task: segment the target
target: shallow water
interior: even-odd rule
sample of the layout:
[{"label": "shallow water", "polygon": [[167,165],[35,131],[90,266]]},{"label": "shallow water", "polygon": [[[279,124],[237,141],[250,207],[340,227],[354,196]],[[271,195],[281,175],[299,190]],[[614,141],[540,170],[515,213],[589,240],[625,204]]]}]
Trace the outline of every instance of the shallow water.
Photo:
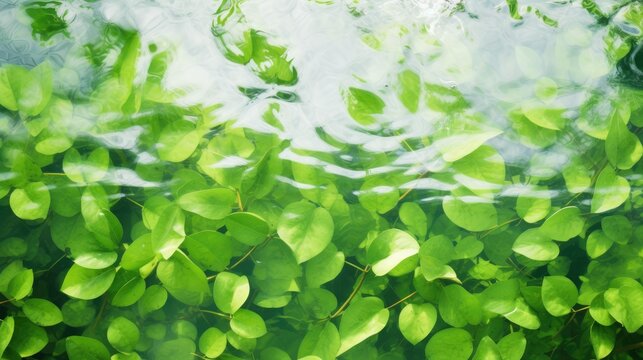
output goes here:
[{"label": "shallow water", "polygon": [[[5,91],[0,99],[0,250],[15,246],[6,239],[22,238],[26,250],[16,258],[35,270],[47,269],[33,293],[48,297],[48,282],[60,287],[68,268],[76,266],[140,278],[144,286],[160,282],[149,276],[159,262],[166,265],[177,247],[194,258],[198,248],[183,244],[184,239],[206,231],[228,233],[227,262],[207,265],[196,259],[198,273],[214,280],[216,273],[236,267],[251,279],[252,307],[272,310],[262,314],[271,325],[287,321],[298,343],[307,329],[292,319],[309,316],[289,300],[309,291],[312,267],[307,261],[321,253],[302,254],[270,239],[289,236],[279,228],[288,220],[283,208],[302,199],[331,215],[332,245],[324,249],[369,270],[368,247],[388,227],[404,229],[422,245],[439,236],[449,237],[451,246],[474,241],[482,247],[475,255],[455,258],[448,267],[466,278],[420,275],[426,265],[415,255],[391,277],[369,277],[361,296],[378,296],[392,304],[414,288],[428,302],[439,303],[422,291],[416,281],[445,284],[454,281],[476,295],[491,284],[519,277],[524,288],[519,300],[541,312],[544,333],[556,327],[561,318],[534,305],[531,296],[543,275],[568,276],[581,291],[576,304],[587,306],[627,278],[640,286],[643,231],[640,224],[643,186],[641,131],[643,124],[643,5],[640,1],[334,0],[180,0],[36,1],[0,0],[0,68],[24,67],[34,75],[14,75],[27,85],[12,103]],[[263,243],[237,239],[227,217],[231,210],[261,215],[270,231]],[[123,265],[124,250],[143,237],[157,238],[161,227],[170,241],[144,266]],[[213,188],[229,188],[234,197],[224,215],[201,212],[187,194]],[[160,281],[181,303],[154,320],[187,319],[204,328],[192,301],[172,292],[173,284],[157,272]],[[327,285],[342,303],[359,277],[343,268]],[[417,358],[425,355],[411,346],[379,342],[392,358]],[[559,344],[541,344],[529,337],[528,357],[554,356]],[[121,311],[68,291],[64,294],[91,302],[82,306],[117,316]],[[138,350],[162,358],[151,346],[168,337],[147,336]],[[607,241],[606,217],[624,226],[611,231],[623,239]],[[519,241],[542,231],[538,252]],[[74,243],[74,235],[100,238],[97,246]],[[481,263],[499,267],[491,278],[479,274]],[[259,345],[288,348],[286,337]],[[232,354],[254,353],[238,340]],[[586,244],[599,232],[605,249]],[[0,316],[20,314],[19,307],[1,308]],[[591,347],[559,356],[587,357]],[[475,323],[476,340],[491,330]],[[617,341],[626,348],[635,335],[625,335]],[[0,269],[15,258],[0,254]],[[49,338],[61,339],[71,333],[64,329]],[[11,81],[0,72],[0,86]],[[344,356],[359,359],[355,349]],[[168,206],[179,212],[170,218]]]}]

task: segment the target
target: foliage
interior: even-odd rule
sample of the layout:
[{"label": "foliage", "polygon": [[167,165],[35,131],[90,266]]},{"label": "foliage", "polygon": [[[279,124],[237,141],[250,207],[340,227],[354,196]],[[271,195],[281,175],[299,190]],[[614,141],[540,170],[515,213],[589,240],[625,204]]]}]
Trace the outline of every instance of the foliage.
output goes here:
[{"label": "foliage", "polygon": [[[142,81],[136,81],[144,49],[137,33],[107,24],[103,30],[116,38],[85,45],[84,58],[97,74],[86,94],[57,82],[60,73],[48,61],[30,69],[11,64],[0,67],[0,339],[1,359],[29,358],[110,359],[258,359],[491,359],[596,358],[633,359],[640,355],[643,315],[641,195],[643,104],[640,91],[623,86],[607,116],[600,116],[594,99],[588,99],[578,117],[544,100],[558,96],[555,80],[542,80],[536,51],[518,46],[514,54],[525,77],[540,80],[532,103],[507,105],[507,128],[494,127],[472,108],[470,100],[456,88],[429,82],[410,67],[394,75],[393,97],[363,82],[337,92],[344,97],[347,115],[368,132],[394,106],[409,114],[429,111],[440,116],[442,126],[424,138],[404,143],[415,154],[429,148],[434,156],[417,175],[396,167],[386,173],[366,171],[386,165],[390,154],[376,153],[355,166],[368,174],[356,181],[280,155],[290,144],[275,133],[256,131],[217,117],[213,107],[179,105],[177,93],[164,88],[161,80],[171,58],[165,50],[150,50],[151,60]],[[248,67],[267,88],[238,89],[250,98],[274,86],[292,90],[299,77],[286,48],[245,22],[240,0],[224,0],[215,14],[212,39],[232,65]],[[67,35],[63,17],[47,24],[52,8],[36,2],[25,10],[34,20],[33,35],[44,40]],[[538,157],[557,152],[556,143],[568,140],[578,147],[559,168]],[[298,98],[285,96],[273,98],[263,121],[280,130],[279,105]],[[525,162],[509,160],[502,141],[515,141],[522,151],[535,154]],[[125,134],[133,129],[141,133],[134,144],[114,140],[113,134]],[[511,18],[522,19],[517,1],[507,1]],[[608,46],[612,68],[626,55]],[[357,145],[337,144],[341,152],[365,154]],[[608,31],[607,44],[617,35],[632,45],[637,37]],[[415,186],[422,180],[433,181],[440,186]],[[593,77],[607,76],[597,64]],[[332,154],[321,154],[322,158],[333,164]],[[313,152],[289,149],[305,157]]]}]

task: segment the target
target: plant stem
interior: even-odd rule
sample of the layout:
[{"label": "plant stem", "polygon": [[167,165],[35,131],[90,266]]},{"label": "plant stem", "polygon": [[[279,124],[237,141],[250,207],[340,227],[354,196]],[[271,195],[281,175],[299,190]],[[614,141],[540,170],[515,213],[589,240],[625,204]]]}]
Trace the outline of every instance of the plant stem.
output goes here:
[{"label": "plant stem", "polygon": [[16,299],[9,299],[1,301],[0,300],[0,305],[4,305],[3,304],[11,302],[15,300]]},{"label": "plant stem", "polygon": [[367,265],[359,279],[357,284],[350,295],[349,296],[346,300],[335,313],[332,314],[330,318],[335,318],[341,314],[360,290],[371,267]]},{"label": "plant stem", "polygon": [[244,261],[254,252],[258,245],[254,245],[256,246],[251,247],[243,256],[232,265],[231,266],[227,268],[227,270],[231,270],[235,268],[239,265]]},{"label": "plant stem", "polygon": [[386,309],[389,309],[394,307],[398,305],[411,298],[417,294],[417,291],[413,291],[413,292],[400,299],[394,303],[386,307]]},{"label": "plant stem", "polygon": [[127,200],[141,208],[144,208],[144,206],[138,202],[134,200],[129,197],[125,197],[126,200],[127,198]]},{"label": "plant stem", "polygon": [[59,173],[43,172],[45,173],[41,173],[45,176],[65,176],[67,175],[63,173]]},{"label": "plant stem", "polygon": [[213,315],[217,316],[222,317],[229,320],[231,319],[231,317],[230,315],[214,311],[201,309],[198,309],[199,312],[207,313]]},{"label": "plant stem", "polygon": [[348,265],[362,272],[363,272],[367,271],[363,268],[351,262],[345,260],[344,262]]},{"label": "plant stem", "polygon": [[236,199],[239,209],[243,212],[244,210],[239,191],[236,191]]},{"label": "plant stem", "polygon": [[624,346],[615,350],[614,353],[628,352],[633,350],[637,350],[643,348],[643,342],[640,342],[636,343]]}]

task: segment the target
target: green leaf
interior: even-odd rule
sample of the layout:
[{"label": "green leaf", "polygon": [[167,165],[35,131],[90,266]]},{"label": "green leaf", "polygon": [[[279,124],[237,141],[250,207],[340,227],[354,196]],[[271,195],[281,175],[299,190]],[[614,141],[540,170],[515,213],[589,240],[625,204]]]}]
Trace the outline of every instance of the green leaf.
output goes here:
[{"label": "green leaf", "polygon": [[213,289],[214,297],[214,301],[217,307],[222,311],[229,314],[234,314],[244,304],[248,297],[250,292],[250,287],[248,279],[246,276],[239,276],[235,274],[227,272],[222,272],[216,275]]},{"label": "green leaf", "polygon": [[177,360],[193,360],[195,355],[191,355],[196,351],[196,345],[192,339],[180,338],[179,339],[169,340],[165,341],[154,348],[153,352],[154,356],[153,359],[158,360],[170,359]]},{"label": "green leaf", "polygon": [[201,305],[209,295],[210,291],[208,286],[206,277],[202,270],[191,261],[186,255],[177,250],[170,259],[160,261],[157,268],[156,273],[158,278],[166,289],[173,297],[187,305]]},{"label": "green leaf", "polygon": [[541,291],[541,297],[546,310],[553,316],[562,316],[570,313],[572,308],[576,303],[578,299],[578,291],[574,283],[569,279],[563,276],[545,276],[543,280]]},{"label": "green leaf", "polygon": [[480,300],[483,309],[498,314],[503,314],[511,312],[515,307],[515,301],[519,295],[519,282],[515,279],[508,280],[500,281],[491,285],[481,293]]},{"label": "green leaf", "polygon": [[459,281],[455,272],[448,264],[455,256],[455,251],[452,243],[445,235],[439,235],[437,236],[431,237],[421,245],[419,254],[420,260],[420,268],[424,278],[428,281],[433,281],[437,279],[448,279],[460,282]]},{"label": "green leaf", "polygon": [[92,184],[102,179],[107,173],[110,161],[108,149],[100,148],[94,149],[85,160],[75,148],[70,148],[65,154],[63,161],[63,172],[74,182],[82,184]]},{"label": "green leaf", "polygon": [[0,355],[1,357],[8,346],[13,335],[15,327],[15,322],[14,317],[8,316],[1,320],[0,325]]},{"label": "green leaf", "polygon": [[234,313],[230,322],[230,326],[233,332],[244,338],[251,339],[259,338],[267,333],[265,322],[260,315],[252,311],[244,309],[240,309]]},{"label": "green leaf", "polygon": [[309,260],[305,265],[305,279],[309,287],[318,287],[336,278],[340,273],[344,266],[345,257],[343,252],[339,252],[334,244],[330,243],[323,252]]},{"label": "green leaf", "polygon": [[551,238],[542,233],[542,228],[529,229],[520,234],[513,244],[512,249],[515,252],[533,260],[542,261],[547,261],[554,260],[559,254],[559,246],[551,240]]},{"label": "green leaf", "polygon": [[479,300],[460,285],[452,284],[443,288],[438,302],[440,315],[443,320],[448,324],[455,327],[465,327],[467,324],[476,325],[480,323],[482,314],[481,307]]},{"label": "green leaf", "polygon": [[596,230],[589,235],[587,239],[586,248],[587,253],[590,258],[594,259],[602,255],[610,249],[613,244],[613,240],[606,235],[602,230]]},{"label": "green leaf", "polygon": [[643,147],[638,137],[627,129],[626,123],[622,121],[621,117],[616,114],[611,117],[609,131],[605,140],[605,149],[608,159],[612,165],[618,169],[626,170],[631,168],[640,160],[643,153]]},{"label": "green leaf", "polygon": [[98,340],[92,338],[81,336],[71,336],[66,338],[65,342],[65,346],[69,360],[110,360],[110,355],[108,349]]},{"label": "green leaf", "polygon": [[151,235],[149,233],[141,236],[132,242],[126,249],[122,256],[120,264],[124,269],[131,271],[137,271],[155,258],[155,253],[153,248]]},{"label": "green leaf", "polygon": [[515,305],[513,309],[506,313],[502,314],[504,317],[515,324],[527,329],[534,330],[538,329],[540,326],[540,321],[538,317],[535,313],[527,304],[523,298],[517,298],[515,301]]},{"label": "green leaf", "polygon": [[554,240],[562,241],[566,241],[580,234],[582,231],[585,221],[581,215],[580,210],[574,206],[568,206],[560,209],[546,219],[542,226],[540,228],[540,232],[544,235]]},{"label": "green leaf", "polygon": [[147,314],[160,309],[164,306],[167,300],[168,295],[166,290],[162,286],[156,285],[150,285],[145,291],[143,295],[137,304],[138,310],[141,315],[144,316]]},{"label": "green leaf", "polygon": [[169,206],[162,212],[157,225],[152,229],[151,238],[152,245],[156,253],[159,254],[166,260],[173,256],[184,240],[185,238],[185,231],[184,227],[185,221],[185,216],[180,208],[173,206]]},{"label": "green leaf", "polygon": [[392,179],[389,177],[369,177],[362,185],[358,193],[359,203],[365,208],[370,211],[376,212],[380,214],[384,214],[393,209],[397,205],[399,198],[399,190],[392,185]]},{"label": "green leaf", "polygon": [[445,196],[443,199],[442,206],[445,214],[454,224],[469,231],[476,232],[488,230],[497,225],[498,221],[498,215],[493,203],[486,199],[459,191],[461,192],[452,192],[453,195]]},{"label": "green leaf", "polygon": [[231,207],[235,200],[235,194],[232,190],[224,188],[217,188],[192,192],[183,195],[179,198],[178,203],[181,208],[185,210],[199,215],[208,219],[217,220],[225,218],[231,211]]},{"label": "green leaf", "polygon": [[421,240],[425,239],[427,234],[428,220],[426,215],[422,209],[417,203],[411,202],[405,202],[400,206],[399,213],[399,217],[403,224],[407,226],[408,230],[413,234],[419,239]]},{"label": "green leaf", "polygon": [[478,240],[473,236],[467,236],[457,241],[455,248],[454,259],[472,259],[476,257],[483,251],[484,247],[484,243]]},{"label": "green leaf", "polygon": [[270,228],[267,222],[259,216],[255,214],[247,212],[237,212],[227,216],[225,220],[226,227],[230,235],[238,241],[244,244],[253,246],[261,243],[267,238],[270,232]]},{"label": "green leaf", "polygon": [[633,232],[633,225],[625,216],[621,215],[613,215],[611,216],[607,216],[601,219],[601,226],[603,231],[605,235],[615,242],[619,244],[623,245],[627,244],[632,236]]},{"label": "green leaf", "polygon": [[535,102],[524,103],[521,109],[522,112],[527,119],[536,125],[545,129],[552,130],[560,130],[564,128],[567,120],[564,117],[565,109],[549,108],[542,104]]},{"label": "green leaf", "polygon": [[377,95],[367,90],[351,87],[343,93],[348,111],[351,117],[361,125],[370,125],[375,123],[376,119],[373,115],[382,114],[385,107],[384,101]]},{"label": "green leaf", "polygon": [[503,360],[518,360],[522,359],[527,345],[527,341],[524,334],[520,332],[514,332],[510,334],[503,337],[498,343],[498,348],[501,354]]},{"label": "green leaf", "polygon": [[285,208],[279,221],[277,230],[280,237],[292,250],[298,263],[302,263],[321,253],[328,245],[332,238],[334,230],[334,225],[333,220],[329,213],[326,209],[316,207],[312,204],[307,202],[299,202],[290,204]]},{"label": "green leaf", "polygon": [[121,316],[116,318],[111,321],[107,330],[107,338],[110,344],[116,349],[122,352],[131,352],[137,346],[140,336],[139,328],[131,321],[126,318]]},{"label": "green leaf", "polygon": [[24,298],[29,295],[32,291],[34,280],[34,274],[32,269],[21,269],[14,275],[8,283],[6,288],[3,292],[8,299],[15,300],[20,300]]},{"label": "green leaf", "polygon": [[474,151],[453,163],[452,167],[455,172],[454,178],[459,183],[463,185],[477,195],[484,196],[498,192],[500,190],[505,178],[505,168],[504,159],[500,155],[493,147],[482,145]]},{"label": "green leaf", "polygon": [[341,341],[340,347],[337,354],[340,355],[372,336],[377,334],[385,328],[389,317],[389,310],[384,308],[384,304],[381,299],[374,297],[368,297],[354,299],[343,314],[341,320],[339,328],[339,333]]},{"label": "green leaf", "polygon": [[538,186],[525,193],[522,193],[518,196],[516,204],[516,212],[522,219],[529,223],[535,223],[545,218],[549,214],[551,207],[551,199],[547,187]]},{"label": "green leaf", "polygon": [[503,360],[500,350],[498,346],[489,336],[484,336],[480,341],[478,345],[475,353],[472,359],[475,360]]},{"label": "green leaf", "polygon": [[432,304],[428,303],[422,304],[408,304],[400,311],[398,326],[403,336],[413,345],[417,344],[427,337],[435,325],[437,320],[437,310]]},{"label": "green leaf", "polygon": [[597,359],[602,359],[606,357],[613,351],[615,344],[616,333],[614,327],[605,327],[595,323],[590,327],[590,338],[593,349]]},{"label": "green leaf", "polygon": [[61,287],[61,291],[71,297],[84,300],[91,300],[99,297],[105,293],[109,288],[114,280],[116,272],[113,268],[99,269],[87,269],[74,264],[70,269],[65,277]]},{"label": "green leaf", "polygon": [[28,358],[38,353],[45,348],[45,346],[50,342],[46,331],[42,328],[34,324],[30,321],[24,318],[14,318],[15,324],[13,335],[10,342],[9,347],[11,349],[17,353],[23,358]]},{"label": "green leaf", "polygon": [[114,264],[118,258],[118,254],[114,250],[112,246],[107,247],[95,236],[93,234],[88,234],[85,238],[71,237],[66,244],[73,260],[77,264],[85,268],[96,269],[101,269],[106,268]]},{"label": "green leaf", "polygon": [[619,288],[610,288],[603,294],[606,307],[612,317],[617,321],[622,324],[629,333],[634,333],[643,326],[643,313],[641,309],[643,306],[640,300],[643,296],[643,286],[637,284],[638,286],[631,285],[623,286]]},{"label": "green leaf", "polygon": [[195,126],[192,122],[183,120],[178,120],[172,122],[164,127],[160,134],[159,140],[156,144],[160,159],[172,162],[180,162],[189,158],[194,152],[198,146],[201,137]]},{"label": "green leaf", "polygon": [[340,347],[340,336],[338,330],[332,322],[329,321],[322,324],[316,325],[310,328],[304,337],[299,347],[297,355],[299,359],[307,357],[315,357],[322,360],[335,360]]},{"label": "green leaf", "polygon": [[70,327],[83,327],[89,325],[93,321],[96,314],[96,309],[90,301],[79,300],[71,299],[64,303],[61,310],[63,317],[63,322]]},{"label": "green leaf", "polygon": [[396,91],[399,101],[412,113],[417,112],[418,108],[421,89],[421,81],[418,75],[411,70],[404,70],[398,74],[397,81],[398,79],[398,84]]},{"label": "green leaf", "polygon": [[450,162],[454,162],[463,158],[473,152],[489,140],[503,133],[501,130],[491,129],[488,130],[472,133],[452,135],[437,140],[434,144],[442,155],[444,160]]},{"label": "green leaf", "polygon": [[195,263],[204,269],[219,272],[225,270],[229,264],[232,257],[233,246],[231,238],[217,231],[206,230],[187,236],[185,240],[181,246]]},{"label": "green leaf", "polygon": [[397,229],[390,229],[384,231],[377,236],[369,246],[367,250],[367,257],[368,261],[372,266],[373,273],[378,276],[384,276],[404,260],[418,253],[420,247],[417,242],[412,236],[405,232]]},{"label": "green leaf", "polygon": [[114,283],[110,289],[111,305],[117,307],[126,307],[134,304],[143,296],[146,288],[145,280],[139,276],[138,272],[132,272],[121,269],[117,273]]},{"label": "green leaf", "polygon": [[631,187],[628,181],[623,177],[617,175],[612,167],[606,166],[601,172],[597,178],[591,204],[591,213],[602,213],[616,208],[625,202],[629,196]]},{"label": "green leaf", "polygon": [[473,352],[473,340],[469,332],[462,329],[449,328],[440,331],[430,338],[425,348],[425,354],[427,359],[436,360],[467,360]]},{"label": "green leaf", "polygon": [[214,327],[210,327],[203,332],[200,338],[198,343],[199,349],[206,357],[211,358],[216,358],[224,352],[227,342],[226,335],[219,329]]},{"label": "green leaf", "polygon": [[51,200],[49,191],[46,185],[41,182],[28,183],[24,188],[15,189],[11,194],[9,201],[12,210],[16,216],[24,220],[30,220],[45,219],[48,215]]},{"label": "green leaf", "polygon": [[592,318],[599,324],[606,326],[610,326],[614,324],[615,320],[610,314],[607,308],[605,303],[603,294],[598,294],[600,295],[595,296],[590,305],[589,312]]},{"label": "green leaf", "polygon": [[44,299],[31,298],[31,299],[26,300],[22,309],[26,317],[34,323],[34,324],[42,326],[52,326],[62,322],[63,318],[62,312],[60,310],[56,305],[49,301]]}]

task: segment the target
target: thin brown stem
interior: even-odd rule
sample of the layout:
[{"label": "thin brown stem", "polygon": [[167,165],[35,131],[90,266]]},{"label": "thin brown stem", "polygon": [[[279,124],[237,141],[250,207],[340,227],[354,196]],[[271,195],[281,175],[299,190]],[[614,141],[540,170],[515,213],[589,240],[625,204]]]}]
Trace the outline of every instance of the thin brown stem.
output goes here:
[{"label": "thin brown stem", "polygon": [[415,296],[417,293],[417,291],[413,291],[413,292],[400,299],[394,303],[386,307],[386,309],[389,309],[394,307]]},{"label": "thin brown stem", "polygon": [[338,308],[336,312],[332,314],[330,318],[335,318],[342,314],[343,312],[350,303],[352,300],[354,298],[361,288],[370,269],[370,266],[366,266],[365,270],[361,275],[355,287],[349,296],[343,304]]},{"label": "thin brown stem", "polygon": [[35,272],[34,275],[39,275],[37,274],[45,273],[49,271],[54,267],[67,256],[63,254],[62,256],[58,258],[55,262],[46,269],[40,270]]},{"label": "thin brown stem", "polygon": [[515,218],[502,223],[497,225],[490,229],[479,238],[479,240],[480,240],[486,237],[492,233],[493,232],[504,226],[520,220],[520,218]]},{"label": "thin brown stem", "polygon": [[14,301],[16,300],[14,299],[9,299],[1,301],[0,300],[0,305]]},{"label": "thin brown stem", "polygon": [[[398,202],[402,200],[407,196],[409,195],[412,190],[414,190],[414,187],[411,187],[408,189],[399,197]],[[416,180],[421,178],[425,176],[428,172],[429,171],[426,171],[417,176]]]}]

